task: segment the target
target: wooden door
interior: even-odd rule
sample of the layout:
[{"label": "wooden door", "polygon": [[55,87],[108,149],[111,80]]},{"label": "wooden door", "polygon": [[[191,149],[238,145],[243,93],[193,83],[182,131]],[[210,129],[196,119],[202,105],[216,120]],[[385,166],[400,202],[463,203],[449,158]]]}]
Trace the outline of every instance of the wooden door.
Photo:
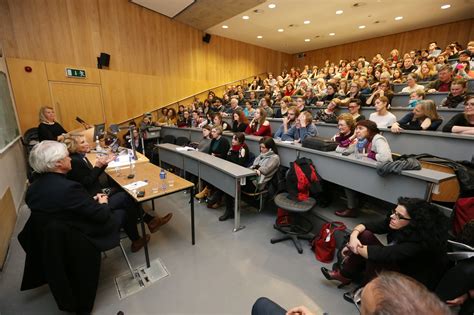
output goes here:
[{"label": "wooden door", "polygon": [[53,104],[56,114],[56,118],[67,131],[71,131],[83,127],[74,119],[78,116],[89,124],[92,125],[106,122],[105,119],[101,86],[92,84],[84,84],[57,82],[49,82]]}]

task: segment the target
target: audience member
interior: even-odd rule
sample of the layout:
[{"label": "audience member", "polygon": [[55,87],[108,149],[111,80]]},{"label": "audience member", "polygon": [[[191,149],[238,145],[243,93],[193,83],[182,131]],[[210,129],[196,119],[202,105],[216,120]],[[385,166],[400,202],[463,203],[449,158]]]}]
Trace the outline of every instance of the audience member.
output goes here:
[{"label": "audience member", "polygon": [[474,135],[474,96],[468,96],[464,104],[464,113],[458,113],[447,122],[443,128],[442,132],[449,132],[463,134]]},{"label": "audience member", "polygon": [[353,117],[350,113],[344,113],[337,117],[338,123],[338,128],[339,132],[332,139],[338,143],[337,149],[336,147],[336,152],[341,153],[347,152],[351,153],[354,152],[355,138],[355,133],[354,135],[355,127],[356,122]]},{"label": "audience member", "polygon": [[296,121],[300,113],[296,107],[295,106],[291,106],[288,110],[287,112],[287,116],[283,118],[282,124],[275,133],[274,136],[275,139],[281,139],[283,135],[287,133],[289,129],[291,129],[296,123]]},{"label": "audience member", "polygon": [[349,112],[352,116],[356,123],[357,122],[366,119],[365,116],[360,114],[360,110],[361,106],[362,103],[360,99],[350,99],[349,101],[348,108]]},{"label": "audience member", "polygon": [[403,88],[401,92],[404,93],[411,93],[415,91],[420,89],[424,89],[424,86],[420,85],[417,84],[417,82],[416,75],[413,73],[409,73],[411,74],[408,74],[406,82],[407,82],[407,86]]},{"label": "audience member", "polygon": [[443,65],[438,71],[438,79],[430,82],[426,87],[425,89],[426,89],[428,93],[439,92],[449,92],[452,80],[452,68],[448,65]]},{"label": "audience member", "polygon": [[250,123],[245,131],[246,134],[248,134],[260,136],[271,136],[271,129],[270,124],[266,118],[266,112],[263,108],[259,107],[260,108],[257,108],[255,112],[254,117]]},{"label": "audience member", "polygon": [[462,79],[457,79],[459,80],[454,80],[451,84],[450,88],[450,92],[447,97],[446,99],[443,99],[440,106],[442,107],[455,108],[459,106],[460,105],[464,104],[465,101],[467,96],[466,91],[467,83],[466,81]]},{"label": "audience member", "polygon": [[317,129],[313,122],[313,118],[311,112],[305,111],[300,113],[300,114],[296,120],[296,122],[287,132],[282,135],[281,139],[284,141],[292,141],[300,143],[304,141],[307,136],[317,136]]},{"label": "audience member", "polygon": [[389,112],[387,106],[388,108],[388,98],[384,96],[380,96],[375,102],[375,112],[371,114],[369,119],[374,122],[376,123],[378,128],[386,128],[390,126],[397,121],[396,116]]},{"label": "audience member", "polygon": [[417,104],[411,113],[406,114],[406,115],[396,122],[392,124],[391,129],[391,133],[399,133],[403,130],[430,130],[434,131],[441,125],[442,121],[436,110],[436,106],[432,100],[425,100]]},{"label": "audience member", "polygon": [[337,121],[337,110],[340,103],[341,105],[341,100],[336,98],[331,100],[327,106],[327,108],[318,110],[318,111],[315,116],[316,120],[328,123],[336,123]]},{"label": "audience member", "polygon": [[233,114],[233,118],[232,131],[235,132],[245,132],[245,131],[249,124],[249,122],[247,118],[242,110],[236,110]]}]

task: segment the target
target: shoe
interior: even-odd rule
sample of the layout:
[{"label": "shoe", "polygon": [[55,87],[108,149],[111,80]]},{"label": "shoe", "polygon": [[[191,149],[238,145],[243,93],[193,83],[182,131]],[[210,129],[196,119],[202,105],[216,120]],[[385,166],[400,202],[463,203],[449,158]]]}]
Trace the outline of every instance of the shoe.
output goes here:
[{"label": "shoe", "polygon": [[223,215],[219,217],[219,221],[225,221],[231,218],[234,218],[234,211],[232,210],[227,210],[227,208]]},{"label": "shoe", "polygon": [[208,206],[207,207],[212,209],[216,209],[220,208],[223,204],[219,201],[216,202],[211,204],[206,205]]},{"label": "shoe", "polygon": [[346,292],[343,295],[344,300],[348,301],[347,302],[359,305],[361,301],[361,295],[364,288],[365,287],[358,287],[354,289],[354,290]]},{"label": "shoe", "polygon": [[195,198],[199,199],[203,199],[203,198],[207,197],[210,191],[208,187],[206,186],[203,190],[195,195]]},{"label": "shoe", "polygon": [[132,241],[131,247],[131,251],[134,252],[136,252],[140,250],[145,244],[149,242],[150,238],[150,235],[148,234],[147,233],[143,239],[143,237],[135,241]]},{"label": "shoe", "polygon": [[151,233],[155,233],[160,227],[164,225],[170,221],[173,215],[172,213],[168,213],[168,214],[162,217],[157,217],[159,216],[154,217],[151,221],[147,223],[149,230]]},{"label": "shoe", "polygon": [[346,217],[353,218],[357,217],[357,210],[355,209],[346,208],[348,209],[337,211],[335,213],[336,215],[342,217]]},{"label": "shoe", "polygon": [[336,280],[341,282],[341,284],[337,287],[340,288],[351,283],[351,279],[345,277],[341,274],[340,270],[335,270],[337,271],[330,270],[324,267],[321,267],[321,271],[324,276],[327,280]]}]

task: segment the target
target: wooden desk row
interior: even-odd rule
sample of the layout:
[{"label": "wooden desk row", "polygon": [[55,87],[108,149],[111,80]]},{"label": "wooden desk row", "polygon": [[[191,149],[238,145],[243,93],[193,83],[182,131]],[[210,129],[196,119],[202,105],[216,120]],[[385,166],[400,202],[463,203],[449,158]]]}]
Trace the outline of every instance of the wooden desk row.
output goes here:
[{"label": "wooden desk row", "polygon": [[[403,88],[407,86],[407,83],[393,83],[392,86],[393,91],[396,93],[397,93],[401,92]],[[468,79],[467,82],[467,92],[470,93],[474,93],[474,79]],[[429,81],[427,82],[417,82],[417,84],[425,86],[430,83]]]},{"label": "wooden desk row", "polygon": [[[399,196],[405,196],[422,198],[430,200],[432,192],[435,186],[444,181],[454,177],[454,175],[425,169],[418,171],[404,171],[399,175],[390,175],[386,177],[381,177],[375,172],[376,162],[366,158],[362,159],[356,159],[352,156],[343,156],[335,152],[325,152],[304,148],[297,144],[289,144],[277,142],[278,152],[281,161],[281,165],[289,167],[290,163],[299,157],[307,157],[313,160],[322,178],[326,180],[340,185],[375,197],[395,204]],[[177,136],[183,136],[187,135],[192,141],[197,141],[202,138],[201,130],[192,128],[185,129],[172,127],[163,127],[161,131],[162,135],[171,134]],[[251,152],[257,156],[259,153],[259,141],[261,137],[255,136],[246,136],[246,142]],[[231,140],[232,133],[225,133],[225,137]]]},{"label": "wooden desk row", "polygon": [[[173,144],[160,144],[156,146],[159,152],[160,164],[164,162],[177,167],[183,170],[187,173],[190,173],[218,188],[227,194],[235,198],[234,207],[234,232],[244,228],[240,223],[240,209],[241,181],[247,177],[256,175],[254,170],[240,166],[236,164],[208,154],[196,151],[177,151],[178,146]],[[176,131],[164,127],[161,132]]]}]

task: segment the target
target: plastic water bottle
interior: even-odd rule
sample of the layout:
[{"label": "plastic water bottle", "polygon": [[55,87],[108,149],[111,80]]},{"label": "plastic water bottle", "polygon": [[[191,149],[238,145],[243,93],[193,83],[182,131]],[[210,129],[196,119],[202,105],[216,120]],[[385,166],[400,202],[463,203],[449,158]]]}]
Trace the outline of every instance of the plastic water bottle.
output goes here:
[{"label": "plastic water bottle", "polygon": [[367,143],[367,139],[363,138],[365,139],[358,139],[356,146],[355,155],[356,159],[362,159],[365,153],[365,147]]},{"label": "plastic water bottle", "polygon": [[135,175],[135,160],[133,155],[133,151],[132,150],[128,150],[129,161],[130,171],[130,175]]},{"label": "plastic water bottle", "polygon": [[166,182],[166,171],[163,169],[161,169],[160,174],[161,188],[163,191],[166,190],[167,187]]},{"label": "plastic water bottle", "polygon": [[100,142],[98,136],[96,136],[96,142],[95,140],[96,144],[96,151],[100,152],[102,149],[100,145]]}]

